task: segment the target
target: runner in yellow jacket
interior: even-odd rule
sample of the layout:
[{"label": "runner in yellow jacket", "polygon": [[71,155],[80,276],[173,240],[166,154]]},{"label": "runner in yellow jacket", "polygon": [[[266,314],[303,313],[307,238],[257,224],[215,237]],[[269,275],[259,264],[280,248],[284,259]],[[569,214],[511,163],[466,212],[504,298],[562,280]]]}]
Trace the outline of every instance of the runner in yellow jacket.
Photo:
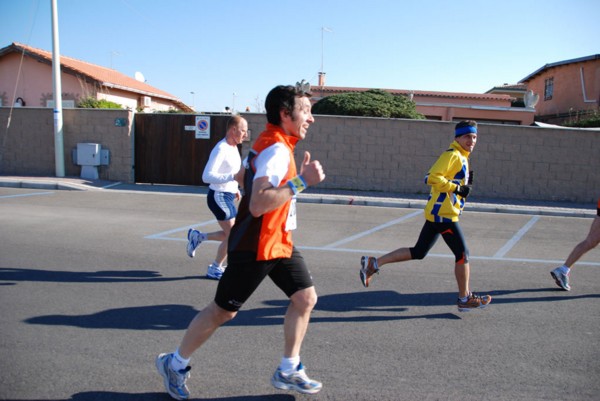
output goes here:
[{"label": "runner in yellow jacket", "polygon": [[462,185],[469,183],[469,170],[468,157],[470,152],[466,150],[455,140],[431,168],[425,178],[425,183],[431,187],[431,192],[425,210],[425,217],[428,221],[437,223],[448,222],[457,222],[464,206],[466,197],[454,192]]},{"label": "runner in yellow jacket", "polygon": [[491,295],[477,296],[470,291],[469,284],[470,273],[469,252],[461,229],[458,220],[471,189],[472,174],[469,170],[469,163],[468,158],[475,146],[477,139],[477,122],[470,120],[459,122],[455,128],[455,139],[450,146],[438,159],[426,175],[425,181],[432,189],[424,212],[426,221],[414,247],[408,248],[399,248],[378,258],[370,256],[362,256],[361,261],[360,277],[363,285],[367,288],[374,273],[378,273],[380,268],[385,264],[413,260],[419,260],[425,257],[441,235],[455,256],[455,275],[458,287],[458,296],[457,305],[459,311],[464,312],[479,308],[485,308],[491,301]]}]

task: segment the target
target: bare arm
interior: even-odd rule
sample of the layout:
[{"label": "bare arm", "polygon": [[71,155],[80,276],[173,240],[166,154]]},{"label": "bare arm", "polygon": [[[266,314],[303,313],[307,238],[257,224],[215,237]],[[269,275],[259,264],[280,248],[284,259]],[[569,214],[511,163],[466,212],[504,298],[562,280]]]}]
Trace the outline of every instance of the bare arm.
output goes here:
[{"label": "bare arm", "polygon": [[269,182],[269,178],[265,176],[254,180],[252,187],[252,195],[251,195],[249,208],[250,212],[254,217],[258,217],[266,213],[279,207],[289,200],[293,195],[292,189],[287,185],[281,186],[276,188]]},{"label": "bare arm", "polygon": [[[287,185],[280,186],[276,188],[270,183],[268,177],[261,177],[254,180],[249,208],[250,212],[254,217],[258,217],[266,213],[279,207],[293,197],[294,193],[292,189]],[[304,159],[301,168],[301,174],[308,186],[315,185],[324,180],[325,176],[321,164],[317,161],[310,161],[310,153],[305,151]]]}]

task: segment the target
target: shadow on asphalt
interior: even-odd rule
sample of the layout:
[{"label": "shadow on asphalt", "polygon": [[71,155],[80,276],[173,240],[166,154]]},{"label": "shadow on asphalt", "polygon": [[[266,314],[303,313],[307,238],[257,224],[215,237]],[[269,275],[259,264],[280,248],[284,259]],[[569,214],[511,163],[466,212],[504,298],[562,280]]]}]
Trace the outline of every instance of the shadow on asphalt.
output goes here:
[{"label": "shadow on asphalt", "polygon": [[153,282],[176,281],[194,279],[198,279],[198,276],[173,277],[163,277],[159,272],[143,270],[108,270],[92,272],[76,271],[64,271],[16,268],[10,268],[2,267],[0,270],[0,285],[13,285],[17,282],[25,281],[32,282],[50,282],[73,283],[106,283],[129,282],[140,282],[149,281]]},{"label": "shadow on asphalt", "polygon": [[[136,394],[99,391],[90,391],[88,392],[83,392],[72,395],[71,398],[63,400],[51,400],[54,401],[150,401],[159,400],[163,401],[172,399],[165,393],[142,393]],[[267,394],[263,395],[241,396],[210,398],[191,398],[188,400],[209,401],[293,401],[297,400],[295,396],[288,394]],[[42,399],[37,400],[18,400],[21,401],[42,401]]]},{"label": "shadow on asphalt", "polygon": [[[320,297],[311,319],[311,324],[345,322],[370,322],[415,319],[461,319],[456,315],[450,313],[415,315],[404,314],[408,311],[407,306],[427,305],[447,305],[449,299],[454,299],[450,293],[432,294],[419,294],[403,295],[393,291],[371,291],[353,293],[325,295]],[[54,326],[69,326],[90,329],[158,330],[184,330],[199,311],[188,305],[168,304],[112,309],[86,315],[49,315],[33,317],[25,320],[25,323]],[[269,306],[240,311],[235,318],[224,326],[259,326],[282,325],[289,301],[282,299],[263,302]]]},{"label": "shadow on asphalt", "polygon": [[[565,295],[569,293],[557,287],[553,287],[551,288],[538,288],[528,289],[506,290],[501,290],[491,291],[490,294],[493,298],[492,303],[497,304],[525,303],[526,302],[551,302],[591,298],[600,298],[600,294],[569,295]],[[537,293],[544,293],[557,294],[557,295],[538,297],[519,297],[503,298],[501,297],[516,294],[535,294]]]},{"label": "shadow on asphalt", "polygon": [[[374,322],[417,319],[460,319],[459,314],[449,313],[422,314],[416,315],[409,309],[416,307],[451,306],[456,302],[456,293],[423,293],[403,294],[396,291],[384,291],[362,290],[357,292],[320,295],[311,319],[311,324],[349,322]],[[58,326],[68,326],[92,329],[154,330],[184,330],[199,311],[188,305],[166,304],[110,309],[87,315],[47,315],[28,318],[25,322],[31,324]],[[116,283],[125,282],[147,282],[198,279],[198,277],[186,277],[166,278],[157,272],[142,270],[85,272],[53,271],[33,269],[0,268],[0,285],[16,285],[22,281]],[[600,294],[568,295],[558,288],[533,288],[534,289],[498,290],[490,292],[493,297],[493,304],[504,304],[534,302],[552,302],[588,298],[600,298]],[[236,317],[224,326],[260,326],[281,325],[289,302],[282,298],[263,302],[264,307],[241,310]]]}]

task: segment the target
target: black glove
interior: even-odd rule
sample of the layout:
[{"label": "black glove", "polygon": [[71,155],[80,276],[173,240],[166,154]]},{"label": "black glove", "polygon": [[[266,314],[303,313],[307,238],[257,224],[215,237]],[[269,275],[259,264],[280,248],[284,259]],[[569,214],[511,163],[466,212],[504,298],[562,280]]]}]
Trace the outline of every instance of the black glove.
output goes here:
[{"label": "black glove", "polygon": [[471,189],[471,187],[467,185],[458,185],[454,192],[462,197],[466,198],[469,196]]}]

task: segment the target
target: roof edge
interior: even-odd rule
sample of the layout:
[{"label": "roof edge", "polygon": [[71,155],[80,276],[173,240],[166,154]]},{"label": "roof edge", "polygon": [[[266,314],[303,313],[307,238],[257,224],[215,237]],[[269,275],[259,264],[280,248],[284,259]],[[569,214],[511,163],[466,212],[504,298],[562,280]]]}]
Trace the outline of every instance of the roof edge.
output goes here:
[{"label": "roof edge", "polygon": [[596,54],[594,55],[586,56],[573,59],[565,60],[546,64],[524,78],[518,82],[522,83],[526,82],[535,76],[547,69],[563,65],[572,64],[589,61],[600,59],[600,54]]}]

